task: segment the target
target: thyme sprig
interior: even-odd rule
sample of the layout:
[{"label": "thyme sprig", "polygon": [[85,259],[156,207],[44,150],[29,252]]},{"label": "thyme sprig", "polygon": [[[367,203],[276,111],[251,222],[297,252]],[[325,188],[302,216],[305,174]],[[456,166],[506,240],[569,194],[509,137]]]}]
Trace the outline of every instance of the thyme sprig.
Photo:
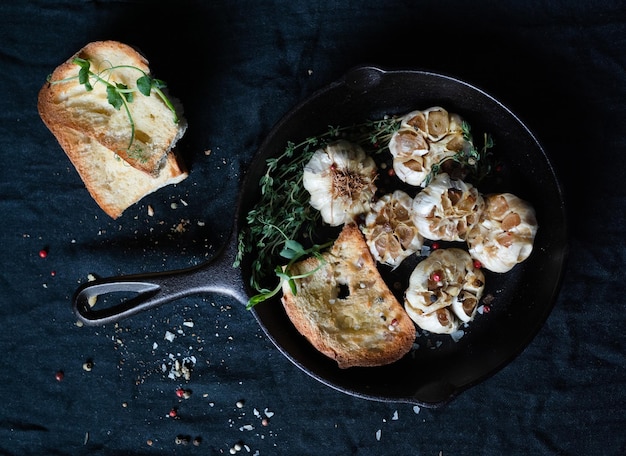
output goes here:
[{"label": "thyme sprig", "polygon": [[486,133],[483,134],[483,144],[481,148],[477,150],[471,130],[471,125],[467,122],[463,120],[462,125],[463,138],[472,146],[469,149],[460,151],[452,158],[470,171],[470,173],[478,183],[491,172],[492,162],[491,158],[492,154],[491,149],[495,146],[495,142],[490,134]]},{"label": "thyme sprig", "polygon": [[[111,65],[96,73],[91,68],[90,60],[76,57],[71,61],[79,67],[78,75],[58,80],[51,80],[52,75],[48,76],[47,81],[51,84],[57,84],[77,80],[88,91],[92,91],[97,83],[105,84],[108,103],[117,110],[124,108],[128,118],[131,130],[130,140],[127,149],[129,153],[136,155],[137,151],[132,149],[135,139],[136,127],[129,105],[134,99],[134,95],[136,91],[148,97],[153,90],[173,114],[173,122],[178,123],[179,119],[173,104],[162,90],[168,86],[164,81],[152,77],[140,68],[130,65]],[[136,90],[126,85],[112,80],[113,72],[118,69],[131,69],[141,73],[136,82]]]},{"label": "thyme sprig", "polygon": [[440,162],[433,165],[429,174],[425,180],[423,185],[427,185],[435,176],[441,172],[442,165],[449,160],[456,162],[465,173],[470,176],[473,181],[477,183],[481,182],[491,171],[492,165],[492,154],[491,149],[494,147],[495,143],[491,135],[487,133],[483,133],[483,144],[479,150],[474,141],[470,124],[463,119],[461,127],[463,138],[466,142],[466,146],[451,157],[446,157]]}]

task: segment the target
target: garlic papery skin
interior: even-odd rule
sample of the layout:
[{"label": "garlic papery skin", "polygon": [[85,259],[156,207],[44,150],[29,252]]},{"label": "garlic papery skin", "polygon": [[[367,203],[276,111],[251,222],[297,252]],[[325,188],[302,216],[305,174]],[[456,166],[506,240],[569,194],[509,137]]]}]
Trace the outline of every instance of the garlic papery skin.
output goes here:
[{"label": "garlic papery skin", "polygon": [[493,272],[500,273],[508,272],[516,265],[529,257],[533,249],[534,240],[538,229],[536,215],[533,207],[526,201],[510,193],[489,194],[485,198],[485,207],[478,223],[469,231],[467,239],[470,255],[479,261],[487,269]]},{"label": "garlic papery skin", "polygon": [[339,226],[353,221],[358,215],[369,212],[372,199],[376,191],[375,180],[377,176],[377,168],[373,159],[367,155],[359,145],[343,140],[338,140],[315,152],[304,168],[303,177],[303,185],[310,195],[310,205],[320,211],[323,221],[332,226]]}]

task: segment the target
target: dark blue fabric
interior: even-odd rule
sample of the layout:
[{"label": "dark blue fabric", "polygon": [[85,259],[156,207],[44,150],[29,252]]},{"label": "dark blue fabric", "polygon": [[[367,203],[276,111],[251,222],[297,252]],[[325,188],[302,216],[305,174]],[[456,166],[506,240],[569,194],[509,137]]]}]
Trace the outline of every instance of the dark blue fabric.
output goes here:
[{"label": "dark blue fabric", "polygon": [[[226,454],[238,442],[245,444],[241,454],[278,455],[626,455],[626,339],[625,334],[626,172],[626,10],[622,1],[319,1],[58,1],[0,2],[0,214],[0,331],[2,406],[0,412],[0,455],[117,455]],[[570,254],[562,289],[550,318],[526,350],[499,373],[438,410],[414,410],[412,405],[373,402],[346,396],[313,380],[281,356],[245,309],[227,296],[193,296],[115,325],[79,328],[68,304],[75,289],[91,273],[104,276],[181,268],[206,260],[225,242],[231,223],[242,174],[269,129],[296,103],[356,65],[365,63],[440,71],[474,83],[498,98],[526,121],[546,148],[565,189],[570,220]],[[94,204],[65,155],[37,115],[37,92],[53,69],[89,41],[112,38],[137,46],[149,57],[153,70],[183,102],[191,126],[180,147],[192,171],[187,181],[151,195],[113,222]],[[197,362],[190,382],[167,378],[172,361],[194,356]],[[174,392],[181,383],[193,391],[189,399],[179,399]],[[200,445],[176,443],[177,436],[201,437]],[[94,362],[90,373],[81,367],[88,359]],[[179,234],[175,228],[182,221],[188,229]],[[260,419],[273,411],[267,427]],[[177,336],[172,342],[164,339],[168,331]],[[60,383],[54,376],[61,369],[65,376]],[[147,216],[147,205],[154,207],[155,216]],[[179,418],[166,416],[174,406]]]}]

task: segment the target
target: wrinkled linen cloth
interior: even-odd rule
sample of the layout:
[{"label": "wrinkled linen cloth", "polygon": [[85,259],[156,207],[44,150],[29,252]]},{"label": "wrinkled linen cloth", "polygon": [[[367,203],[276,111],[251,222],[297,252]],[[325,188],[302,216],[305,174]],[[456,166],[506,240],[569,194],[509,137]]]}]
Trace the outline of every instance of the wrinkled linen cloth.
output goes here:
[{"label": "wrinkled linen cloth", "polygon": [[[623,2],[409,1],[190,1],[61,1],[1,2],[0,16],[0,151],[3,165],[0,169],[0,349],[3,361],[0,376],[4,404],[0,412],[0,455],[169,455],[173,454],[340,455],[626,455],[626,338],[625,334],[626,190],[626,13]],[[404,403],[384,403],[346,395],[313,379],[282,356],[241,303],[220,294],[188,297],[118,323],[92,327],[78,325],[69,305],[75,289],[91,275],[103,277],[182,268],[208,260],[228,240],[243,173],[271,127],[296,104],[358,64],[421,69],[452,75],[481,87],[512,109],[540,139],[564,189],[569,221],[569,253],[559,294],[548,320],[521,354],[501,370],[437,410]],[[61,148],[37,115],[37,94],[54,68],[91,40],[114,39],[134,45],[147,55],[153,71],[183,103],[190,127],[179,148],[190,168],[188,180],[150,195],[113,222],[95,205]]]}]

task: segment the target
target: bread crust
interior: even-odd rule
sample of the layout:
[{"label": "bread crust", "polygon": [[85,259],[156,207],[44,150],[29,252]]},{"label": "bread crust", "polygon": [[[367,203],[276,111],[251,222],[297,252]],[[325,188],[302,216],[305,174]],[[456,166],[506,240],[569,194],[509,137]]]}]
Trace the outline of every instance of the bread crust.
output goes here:
[{"label": "bread crust", "polygon": [[381,366],[397,361],[410,351],[416,336],[415,326],[381,277],[361,232],[355,224],[345,226],[331,249],[323,254],[325,262],[321,266],[318,258],[312,257],[293,265],[289,272],[299,274],[319,269],[306,277],[295,281],[297,293],[293,294],[288,284],[284,284],[282,302],[288,316],[298,331],[319,351],[337,362],[339,368]]}]

